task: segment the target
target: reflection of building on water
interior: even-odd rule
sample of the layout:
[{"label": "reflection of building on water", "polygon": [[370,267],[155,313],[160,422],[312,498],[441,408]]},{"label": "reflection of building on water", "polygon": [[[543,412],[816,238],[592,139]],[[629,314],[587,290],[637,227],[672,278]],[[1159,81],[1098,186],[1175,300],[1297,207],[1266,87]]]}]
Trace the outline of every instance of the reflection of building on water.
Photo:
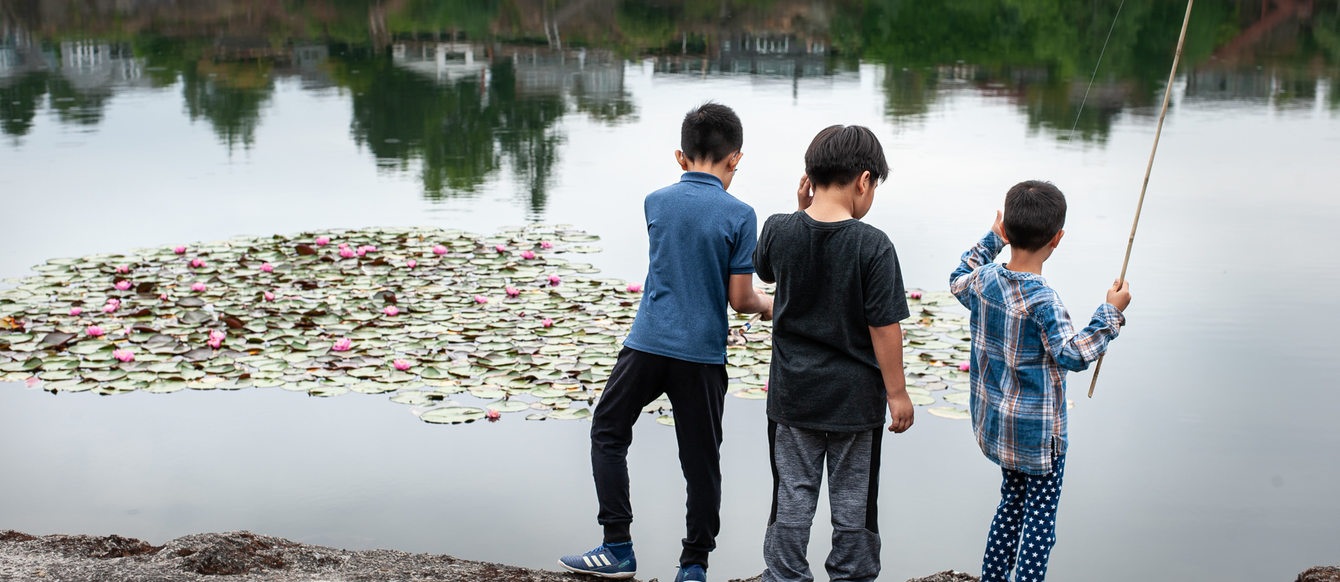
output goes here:
[{"label": "reflection of building on water", "polygon": [[1304,71],[1258,67],[1247,68],[1233,67],[1202,67],[1191,71],[1186,76],[1185,100],[1192,102],[1207,102],[1224,101],[1268,103],[1277,107],[1304,108],[1328,101],[1331,85],[1327,79]]},{"label": "reflection of building on water", "polygon": [[143,75],[143,60],[135,58],[129,45],[125,43],[110,43],[95,41],[65,41],[60,44],[60,71],[62,76],[69,81],[74,88],[81,91],[92,91],[108,89],[113,86],[149,86]]},{"label": "reflection of building on water", "polygon": [[689,54],[685,51],[678,55],[663,55],[656,58],[656,72],[664,74],[709,74],[724,73],[793,78],[823,76],[831,73],[828,56],[829,48],[825,40],[805,39],[793,34],[783,33],[736,33],[726,35],[717,46],[709,46],[705,54]]},{"label": "reflection of building on water", "polygon": [[[56,45],[43,45],[36,42],[22,29],[7,26],[0,37],[0,79],[36,72],[57,72],[78,91],[106,90],[115,87],[150,87],[154,84],[145,74],[145,59],[135,57],[131,44],[93,40],[62,41]],[[329,48],[323,44],[297,44],[275,48],[265,39],[225,37],[216,40],[205,57],[212,62],[228,62],[254,60],[268,60],[278,65],[270,72],[276,76],[300,76],[308,88],[331,85],[331,80],[320,66],[329,58]]]},{"label": "reflection of building on water", "polygon": [[[392,45],[391,51],[393,62],[396,66],[419,73],[439,83],[453,82],[465,78],[487,75],[489,60],[483,46],[465,42],[409,43],[402,42]],[[480,60],[475,59],[477,50],[484,58]]]},{"label": "reflection of building on water", "polygon": [[479,78],[486,90],[492,82],[491,66],[500,60],[509,61],[515,74],[515,91],[521,96],[571,96],[577,99],[581,110],[612,108],[631,111],[630,97],[624,87],[624,62],[610,51],[581,49],[567,50],[531,46],[499,45],[488,46],[481,43],[461,42],[403,42],[392,45],[391,55],[394,66],[414,72],[439,84],[453,83],[467,78]]},{"label": "reflection of building on water", "polygon": [[58,71],[73,88],[83,91],[108,88],[112,85],[133,86],[143,77],[143,60],[135,58],[129,44],[104,41],[63,41],[56,45],[44,46],[23,29],[6,23],[0,31],[0,78],[15,77],[29,73]]}]

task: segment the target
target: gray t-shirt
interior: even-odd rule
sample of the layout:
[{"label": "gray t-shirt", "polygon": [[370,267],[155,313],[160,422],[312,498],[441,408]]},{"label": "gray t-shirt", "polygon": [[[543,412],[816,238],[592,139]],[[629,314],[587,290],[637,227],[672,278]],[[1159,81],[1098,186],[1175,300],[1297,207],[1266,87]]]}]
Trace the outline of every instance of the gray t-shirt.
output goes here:
[{"label": "gray t-shirt", "polygon": [[777,283],[774,301],[773,346],[766,413],[773,422],[806,429],[845,432],[871,430],[884,424],[886,406],[885,390],[868,327],[880,327],[897,323],[910,315],[894,245],[881,230],[854,219],[829,223],[816,221],[802,211],[769,217],[762,228],[753,263],[761,280]]}]

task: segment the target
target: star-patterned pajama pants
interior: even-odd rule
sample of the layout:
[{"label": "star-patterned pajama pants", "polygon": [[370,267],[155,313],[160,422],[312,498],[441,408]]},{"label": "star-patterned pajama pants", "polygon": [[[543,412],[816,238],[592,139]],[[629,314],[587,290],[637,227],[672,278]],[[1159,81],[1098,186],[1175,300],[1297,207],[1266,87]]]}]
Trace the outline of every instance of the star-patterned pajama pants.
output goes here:
[{"label": "star-patterned pajama pants", "polygon": [[1001,501],[991,525],[983,560],[981,582],[1008,582],[1017,565],[1016,582],[1044,581],[1050,552],[1055,542],[1055,524],[1064,467],[1065,455],[1054,458],[1053,471],[1044,475],[1032,475],[1002,467]]}]

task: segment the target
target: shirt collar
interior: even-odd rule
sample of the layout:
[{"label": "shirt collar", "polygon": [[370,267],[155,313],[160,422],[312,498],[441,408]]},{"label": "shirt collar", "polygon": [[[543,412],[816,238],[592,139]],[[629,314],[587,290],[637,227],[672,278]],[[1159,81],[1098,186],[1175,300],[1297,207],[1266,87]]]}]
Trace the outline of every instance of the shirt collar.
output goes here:
[{"label": "shirt collar", "polygon": [[695,182],[713,185],[724,189],[724,185],[720,178],[710,173],[691,171],[687,171],[682,174],[681,178],[681,182]]},{"label": "shirt collar", "polygon": [[1000,263],[990,263],[989,266],[993,267],[999,276],[1003,278],[1018,281],[1032,280],[1045,284],[1045,280],[1042,275],[1026,272],[1010,270]]}]

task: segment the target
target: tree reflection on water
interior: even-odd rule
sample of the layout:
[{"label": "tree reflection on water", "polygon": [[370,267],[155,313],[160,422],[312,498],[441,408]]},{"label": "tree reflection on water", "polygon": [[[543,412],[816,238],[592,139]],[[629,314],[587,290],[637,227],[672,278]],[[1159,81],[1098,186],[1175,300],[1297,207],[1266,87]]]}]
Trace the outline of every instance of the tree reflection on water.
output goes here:
[{"label": "tree reflection on water", "polygon": [[[428,199],[469,195],[498,172],[510,173],[535,215],[544,213],[548,187],[565,137],[557,121],[575,112],[604,125],[635,119],[639,110],[624,85],[624,68],[633,59],[652,59],[655,75],[746,75],[798,80],[849,74],[862,62],[879,64],[886,116],[896,124],[919,123],[949,92],[966,91],[1015,103],[1035,132],[1102,145],[1122,113],[1150,107],[1159,99],[1184,6],[1159,0],[913,2],[908,0],[688,0],[674,4],[649,0],[501,1],[237,0],[188,4],[102,0],[77,3],[0,0],[0,130],[17,142],[31,131],[38,112],[47,107],[63,125],[96,127],[112,94],[125,89],[180,87],[189,119],[206,121],[228,150],[251,147],[279,79],[298,78],[306,89],[339,88],[352,102],[351,136],[386,171],[418,174]],[[1309,107],[1320,98],[1332,112],[1340,107],[1340,90],[1318,91],[1340,64],[1340,0],[1204,0],[1197,3],[1186,48],[1186,99],[1254,101],[1285,110]],[[1095,85],[1079,111],[1100,51],[1104,56]]]}]

